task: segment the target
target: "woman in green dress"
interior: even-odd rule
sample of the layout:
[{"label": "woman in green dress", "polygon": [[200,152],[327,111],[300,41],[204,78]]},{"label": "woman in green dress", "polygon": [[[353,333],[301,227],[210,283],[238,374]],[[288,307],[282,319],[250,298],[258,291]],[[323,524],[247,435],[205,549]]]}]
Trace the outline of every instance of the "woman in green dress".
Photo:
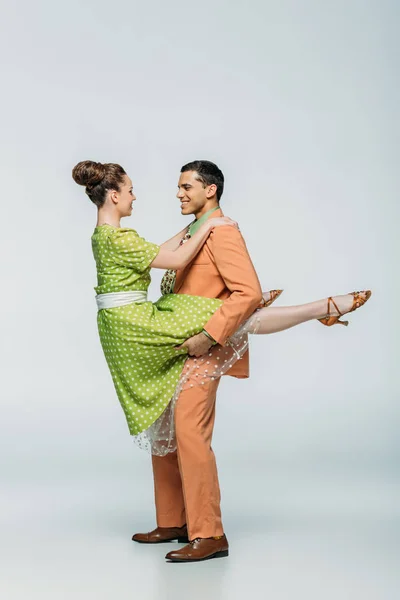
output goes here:
[{"label": "woman in green dress", "polygon": [[175,450],[173,419],[175,402],[181,390],[194,379],[189,377],[194,368],[198,378],[222,376],[246,350],[248,333],[273,333],[316,318],[329,325],[337,322],[340,316],[361,306],[370,297],[370,292],[359,292],[330,299],[333,304],[326,310],[326,299],[300,306],[258,309],[230,339],[225,347],[215,346],[207,356],[195,361],[187,360],[187,349],[178,347],[187,339],[200,332],[222,301],[217,299],[181,294],[166,294],[154,303],[147,300],[147,292],[150,282],[150,268],[179,270],[189,264],[206,240],[214,227],[238,225],[227,217],[209,218],[185,244],[180,244],[187,228],[160,246],[146,241],[133,229],[120,227],[121,217],[131,216],[134,197],[131,180],[120,165],[83,161],[73,168],[73,177],[76,183],[85,186],[86,193],[98,209],[98,219],[92,238],[92,247],[97,269],[98,284],[96,288],[98,311],[98,328],[101,342],[119,400],[124,411],[130,432],[140,446],[155,454],[162,455]]}]

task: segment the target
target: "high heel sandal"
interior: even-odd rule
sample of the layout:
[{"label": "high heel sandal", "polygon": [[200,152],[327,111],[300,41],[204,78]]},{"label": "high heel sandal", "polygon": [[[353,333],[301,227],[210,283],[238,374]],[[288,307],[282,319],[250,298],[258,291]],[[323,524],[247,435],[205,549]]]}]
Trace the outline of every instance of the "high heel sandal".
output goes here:
[{"label": "high heel sandal", "polygon": [[264,297],[261,303],[261,308],[264,308],[269,306],[282,294],[283,290],[278,289],[280,290],[270,290],[269,292],[270,296],[269,300],[265,300]]},{"label": "high heel sandal", "polygon": [[[329,297],[327,301],[328,302],[327,309],[327,316],[318,320],[324,325],[329,326],[336,324],[341,324],[348,327],[349,321],[341,321],[340,318],[344,314],[352,312],[364,305],[371,296],[371,290],[359,292],[353,292],[349,295],[353,295],[353,304],[351,309],[345,313],[341,313],[332,297]],[[338,314],[334,316],[331,313],[331,305],[332,303]],[[365,297],[361,296],[361,294],[365,294]]]}]

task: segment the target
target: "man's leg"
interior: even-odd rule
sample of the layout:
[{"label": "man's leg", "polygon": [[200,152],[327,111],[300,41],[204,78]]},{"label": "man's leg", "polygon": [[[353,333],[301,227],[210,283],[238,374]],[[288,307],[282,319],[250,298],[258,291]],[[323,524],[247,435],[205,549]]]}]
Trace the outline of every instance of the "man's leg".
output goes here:
[{"label": "man's leg", "polygon": [[186,520],[183,495],[181,478],[179,472],[177,453],[175,452],[164,457],[152,456],[157,524],[157,528],[151,532],[143,533],[137,533],[132,536],[133,541],[144,543],[157,543],[174,540],[184,542],[188,541],[187,535]]},{"label": "man's leg", "polygon": [[[182,392],[179,397],[175,409],[175,420],[179,468],[186,512],[186,522],[188,527],[189,539],[214,537],[223,535],[220,505],[220,492],[215,457],[211,446],[215,417],[215,408],[216,394],[220,379],[213,380],[209,379],[202,384],[197,384]],[[175,477],[173,485],[178,485],[178,473],[170,466],[169,472]],[[175,460],[171,455],[170,462]]]},{"label": "man's leg", "polygon": [[156,512],[157,524],[158,527],[181,527],[186,523],[186,519],[182,483],[178,465],[177,452],[175,452],[162,457],[152,455]]}]

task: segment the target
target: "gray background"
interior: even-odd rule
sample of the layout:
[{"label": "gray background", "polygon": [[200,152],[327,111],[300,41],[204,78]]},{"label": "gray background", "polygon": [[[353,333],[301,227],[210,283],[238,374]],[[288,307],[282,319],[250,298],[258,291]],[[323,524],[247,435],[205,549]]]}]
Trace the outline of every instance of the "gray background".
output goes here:
[{"label": "gray background", "polygon": [[[398,316],[397,231],[399,215],[396,177],[399,91],[396,66],[399,9],[396,1],[318,0],[165,2],[39,1],[3,5],[0,36],[2,62],[1,129],[2,210],[1,259],[1,361],[2,369],[1,458],[2,596],[7,599],[46,598],[242,598],[244,594],[277,600],[293,598],[393,600],[398,594],[395,566],[398,561]],[[97,212],[69,175],[75,163],[84,159],[121,163],[132,178],[138,199],[132,217],[124,222],[152,241],[161,242],[186,225],[175,196],[180,165],[196,158],[215,160],[227,176],[222,205],[224,212],[239,221],[264,289],[285,288],[280,304],[292,304],[368,287],[375,293],[368,306],[350,317],[351,327],[326,329],[313,322],[277,335],[252,339],[251,380],[239,382],[226,378],[220,386],[215,442],[222,486],[224,519],[232,553],[229,559],[184,566],[164,564],[163,555],[171,548],[136,546],[130,540],[131,533],[154,527],[150,458],[132,445],[97,338],[94,296],[95,270],[89,243]],[[161,272],[154,272],[151,295],[156,300]]]}]

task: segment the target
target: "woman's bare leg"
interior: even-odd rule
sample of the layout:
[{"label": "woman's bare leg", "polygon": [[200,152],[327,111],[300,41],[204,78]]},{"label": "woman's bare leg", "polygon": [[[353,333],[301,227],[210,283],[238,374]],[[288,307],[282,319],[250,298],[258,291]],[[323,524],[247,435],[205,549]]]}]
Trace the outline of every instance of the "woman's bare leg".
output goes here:
[{"label": "woman's bare leg", "polygon": [[[260,321],[256,334],[269,334],[285,330],[308,321],[325,317],[327,313],[327,298],[302,305],[286,307],[271,307],[263,308],[256,312]],[[353,302],[353,296],[349,295],[342,295],[333,298],[341,313],[344,314],[352,309]],[[337,314],[333,306],[331,306],[332,316]]]}]

